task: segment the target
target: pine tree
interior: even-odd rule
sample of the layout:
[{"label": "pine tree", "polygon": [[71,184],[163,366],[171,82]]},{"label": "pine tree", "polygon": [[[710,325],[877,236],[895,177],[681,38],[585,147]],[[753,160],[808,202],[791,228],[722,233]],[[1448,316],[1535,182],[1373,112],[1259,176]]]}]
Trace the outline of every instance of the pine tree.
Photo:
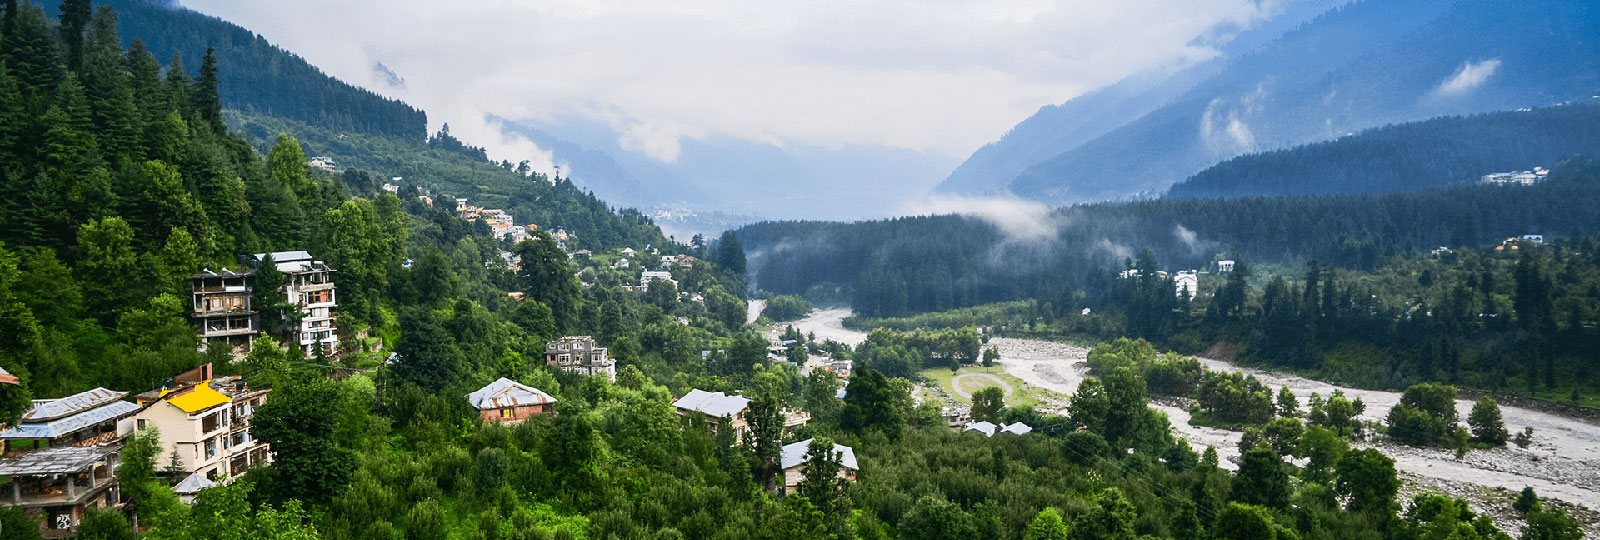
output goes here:
[{"label": "pine tree", "polygon": [[119,38],[115,13],[110,7],[102,7],[95,15],[86,42],[85,58],[80,72],[102,153],[110,162],[138,159],[143,152],[139,148],[142,130],[133,90],[130,86]]},{"label": "pine tree", "polygon": [[1471,429],[1473,442],[1498,447],[1504,447],[1509,438],[1509,434],[1504,424],[1500,410],[1495,400],[1489,397],[1482,397],[1474,406],[1469,414],[1468,423]]},{"label": "pine tree", "polygon": [[199,119],[211,127],[214,133],[223,133],[226,129],[223,124],[221,114],[222,107],[219,86],[217,63],[213,48],[207,47],[198,77],[195,82],[192,95],[193,107]]},{"label": "pine tree", "polygon": [[84,53],[84,34],[87,29],[91,14],[91,0],[62,0],[59,6],[60,15],[59,20],[59,29],[61,36],[61,42],[66,45],[66,63],[69,70],[80,71],[83,65]]}]

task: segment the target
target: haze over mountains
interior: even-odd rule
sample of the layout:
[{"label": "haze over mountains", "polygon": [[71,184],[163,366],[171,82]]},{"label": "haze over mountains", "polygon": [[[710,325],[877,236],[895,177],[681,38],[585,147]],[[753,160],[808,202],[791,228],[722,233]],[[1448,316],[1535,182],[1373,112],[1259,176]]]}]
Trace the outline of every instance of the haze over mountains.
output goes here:
[{"label": "haze over mountains", "polygon": [[[1600,87],[1600,10],[1590,2],[1519,2],[1418,0],[1406,2],[1367,0],[1329,11],[1258,48],[1229,55],[1167,76],[1145,74],[1037,113],[1000,140],[979,150],[940,185],[939,191],[963,194],[1008,194],[1057,204],[1153,195],[1215,163],[1239,155],[1334,138],[1372,127],[1445,115],[1522,108],[1591,98]],[[1270,32],[1275,26],[1265,25],[1257,33]]]},{"label": "haze over mountains", "polygon": [[[654,211],[658,217],[699,213],[698,233],[759,219],[857,219],[948,210],[952,205],[907,204],[923,197],[1019,197],[1052,205],[1161,196],[1171,186],[1206,171],[1204,182],[1179,190],[1184,197],[1393,191],[1464,180],[1488,172],[1484,167],[1529,168],[1590,149],[1581,127],[1544,129],[1540,153],[1509,139],[1496,140],[1498,151],[1471,154],[1472,160],[1435,167],[1428,162],[1459,154],[1410,155],[1405,169],[1431,171],[1402,182],[1346,162],[1337,170],[1304,168],[1329,164],[1358,144],[1293,150],[1384,126],[1441,117],[1590,101],[1600,92],[1600,10],[1585,2],[1497,2],[1485,0],[1308,0],[1260,7],[1268,17],[1247,23],[1225,22],[1194,39],[1219,53],[1209,60],[1168,62],[1057,105],[1046,106],[962,162],[938,151],[871,144],[816,145],[709,134],[676,137],[671,160],[629,131],[633,120],[601,119],[583,111],[541,116],[511,110],[486,118],[509,138],[525,139],[547,154],[529,158],[561,165],[565,177],[611,204]],[[415,139],[426,126],[426,116],[405,104],[324,76],[328,88],[307,84],[316,68],[244,29],[226,25],[223,64],[274,66],[265,70],[231,70],[223,83],[229,106],[246,113],[269,114],[322,127]],[[1424,128],[1386,131],[1382,136],[1390,154],[1418,146],[1441,132]],[[381,60],[371,65],[373,87],[381,92],[404,94],[406,73]],[[154,51],[182,49],[186,58],[197,57],[206,40],[165,32],[150,41]],[[149,6],[169,3],[149,0],[114,1],[137,28]],[[1276,150],[1323,152],[1318,158],[1232,159]],[[1322,179],[1286,187],[1277,179],[1289,177]],[[304,106],[271,97],[301,94]],[[1562,119],[1562,110],[1542,111],[1539,118]],[[1494,127],[1474,118],[1479,134]],[[296,70],[294,76],[273,76],[274,70]],[[467,137],[467,144],[493,144]],[[276,88],[294,80],[298,88]]]}]

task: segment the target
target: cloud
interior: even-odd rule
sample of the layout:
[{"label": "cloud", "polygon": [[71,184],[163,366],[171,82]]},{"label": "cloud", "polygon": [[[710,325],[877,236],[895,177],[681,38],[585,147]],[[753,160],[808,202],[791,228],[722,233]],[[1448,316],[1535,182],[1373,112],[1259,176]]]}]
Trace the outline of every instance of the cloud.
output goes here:
[{"label": "cloud", "polygon": [[1043,242],[1053,240],[1067,221],[1048,206],[1041,203],[1017,198],[995,197],[969,197],[934,195],[907,204],[901,215],[961,215],[976,218],[992,224],[1004,234],[1006,242]]},{"label": "cloud", "polygon": [[1447,97],[1461,95],[1467,93],[1483,84],[1496,73],[1501,64],[1499,58],[1494,58],[1475,62],[1464,62],[1451,77],[1440,84],[1434,91],[1435,95]]},{"label": "cloud", "polygon": [[[662,160],[675,159],[682,139],[717,136],[809,146],[878,145],[963,156],[1046,104],[1057,103],[1145,68],[1215,57],[1218,26],[1247,27],[1281,10],[1280,2],[1244,0],[997,0],[989,3],[946,0],[822,0],[782,3],[735,0],[496,0],[476,2],[401,0],[370,2],[181,0],[188,7],[238,23],[295,52],[337,77],[405,100],[428,111],[433,128],[446,121],[457,135],[513,162],[546,153],[515,137],[502,137],[487,115],[537,121],[576,113],[598,119],[624,118],[622,143]],[[407,78],[404,87],[390,86],[371,68],[378,62]]]},{"label": "cloud", "polygon": [[1176,239],[1190,250],[1191,254],[1199,254],[1214,251],[1221,245],[1218,242],[1200,239],[1197,233],[1180,224],[1175,224],[1173,233]]},{"label": "cloud", "polygon": [[1094,243],[1091,248],[1091,253],[1096,252],[1103,252],[1112,256],[1118,264],[1133,257],[1134,253],[1131,248],[1123,244],[1117,243],[1105,238],[1101,238]]}]

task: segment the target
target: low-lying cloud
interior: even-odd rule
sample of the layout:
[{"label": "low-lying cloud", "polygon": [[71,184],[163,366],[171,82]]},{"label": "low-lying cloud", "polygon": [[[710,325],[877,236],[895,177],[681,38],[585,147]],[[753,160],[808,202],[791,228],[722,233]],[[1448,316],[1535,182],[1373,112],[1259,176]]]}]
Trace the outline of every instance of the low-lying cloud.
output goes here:
[{"label": "low-lying cloud", "polygon": [[1245,28],[1282,11],[1278,0],[1014,0],[959,2],[823,0],[783,3],[736,0],[501,0],[486,2],[399,0],[371,2],[180,0],[184,6],[237,23],[296,53],[333,75],[427,109],[433,130],[448,121],[457,136],[488,149],[493,159],[532,160],[545,172],[558,161],[523,138],[503,136],[489,115],[534,122],[574,114],[596,119],[624,118],[621,143],[665,162],[676,159],[682,139],[716,136],[810,146],[876,145],[964,156],[1038,109],[1153,66],[1181,64],[1215,56],[1214,28]]},{"label": "low-lying cloud", "polygon": [[901,215],[961,215],[980,219],[993,225],[1003,233],[1007,242],[1039,242],[1053,240],[1067,221],[1050,207],[1039,202],[1010,197],[970,197],[934,195],[909,203]]},{"label": "low-lying cloud", "polygon": [[1434,91],[1435,95],[1447,97],[1465,94],[1482,85],[1490,79],[1497,71],[1501,64],[1501,59],[1493,58],[1475,62],[1465,62],[1451,77],[1440,84]]}]

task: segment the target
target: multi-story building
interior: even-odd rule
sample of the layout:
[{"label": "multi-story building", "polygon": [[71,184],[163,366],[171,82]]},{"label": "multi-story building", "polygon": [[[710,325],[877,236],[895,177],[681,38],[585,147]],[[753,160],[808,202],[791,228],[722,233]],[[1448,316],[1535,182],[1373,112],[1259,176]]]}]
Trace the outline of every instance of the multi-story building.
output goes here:
[{"label": "multi-story building", "polygon": [[255,410],[265,403],[269,390],[252,388],[237,376],[213,377],[211,365],[207,364],[178,376],[166,387],[141,394],[135,398],[144,408],[133,416],[134,429],[156,428],[162,443],[161,463],[174,463],[182,472],[219,482],[226,482],[244,473],[247,468],[271,462],[271,453],[267,444],[255,438],[250,431],[251,419]]},{"label": "multi-story building", "polygon": [[33,400],[33,407],[20,417],[15,426],[0,433],[0,440],[6,443],[8,451],[24,451],[35,448],[75,446],[79,447],[117,443],[132,423],[128,418],[139,410],[139,406],[122,400],[128,393],[102,388],[95,389],[60,398]]},{"label": "multi-story building", "polygon": [[597,346],[595,340],[589,336],[567,336],[555,341],[547,343],[545,357],[547,365],[555,366],[565,371],[590,376],[604,376],[613,383],[616,379],[615,362],[608,357],[606,348]]},{"label": "multi-story building", "polygon": [[112,508],[119,504],[119,488],[116,474],[120,445],[82,447],[72,446],[47,448],[0,458],[0,476],[8,479],[9,489],[0,493],[0,505],[20,508],[38,523],[39,536],[49,539],[73,537],[88,508]]},{"label": "multi-story building", "polygon": [[251,306],[253,272],[235,272],[224,267],[219,273],[206,269],[190,277],[192,292],[192,316],[199,324],[202,351],[214,346],[228,346],[237,356],[250,352],[253,337],[259,331],[256,313]]},{"label": "multi-story building", "polygon": [[8,487],[0,489],[0,505],[21,508],[39,523],[39,532],[45,538],[72,537],[87,508],[108,508],[118,505],[119,495],[115,473],[123,434],[134,424],[130,417],[140,407],[122,400],[127,393],[97,388],[92,390],[57,399],[34,400],[34,407],[23,415],[15,426],[0,433],[0,440],[6,443],[5,457],[0,458],[0,476],[8,479]]},{"label": "multi-story building", "polygon": [[[301,309],[299,325],[289,330],[289,342],[297,346],[308,356],[315,355],[319,349],[326,356],[337,355],[339,341],[335,327],[336,307],[335,285],[331,277],[335,271],[322,261],[316,260],[306,251],[286,251],[270,253],[278,271],[285,275],[282,289],[286,302]],[[267,254],[255,254],[254,261],[258,266]]]}]

